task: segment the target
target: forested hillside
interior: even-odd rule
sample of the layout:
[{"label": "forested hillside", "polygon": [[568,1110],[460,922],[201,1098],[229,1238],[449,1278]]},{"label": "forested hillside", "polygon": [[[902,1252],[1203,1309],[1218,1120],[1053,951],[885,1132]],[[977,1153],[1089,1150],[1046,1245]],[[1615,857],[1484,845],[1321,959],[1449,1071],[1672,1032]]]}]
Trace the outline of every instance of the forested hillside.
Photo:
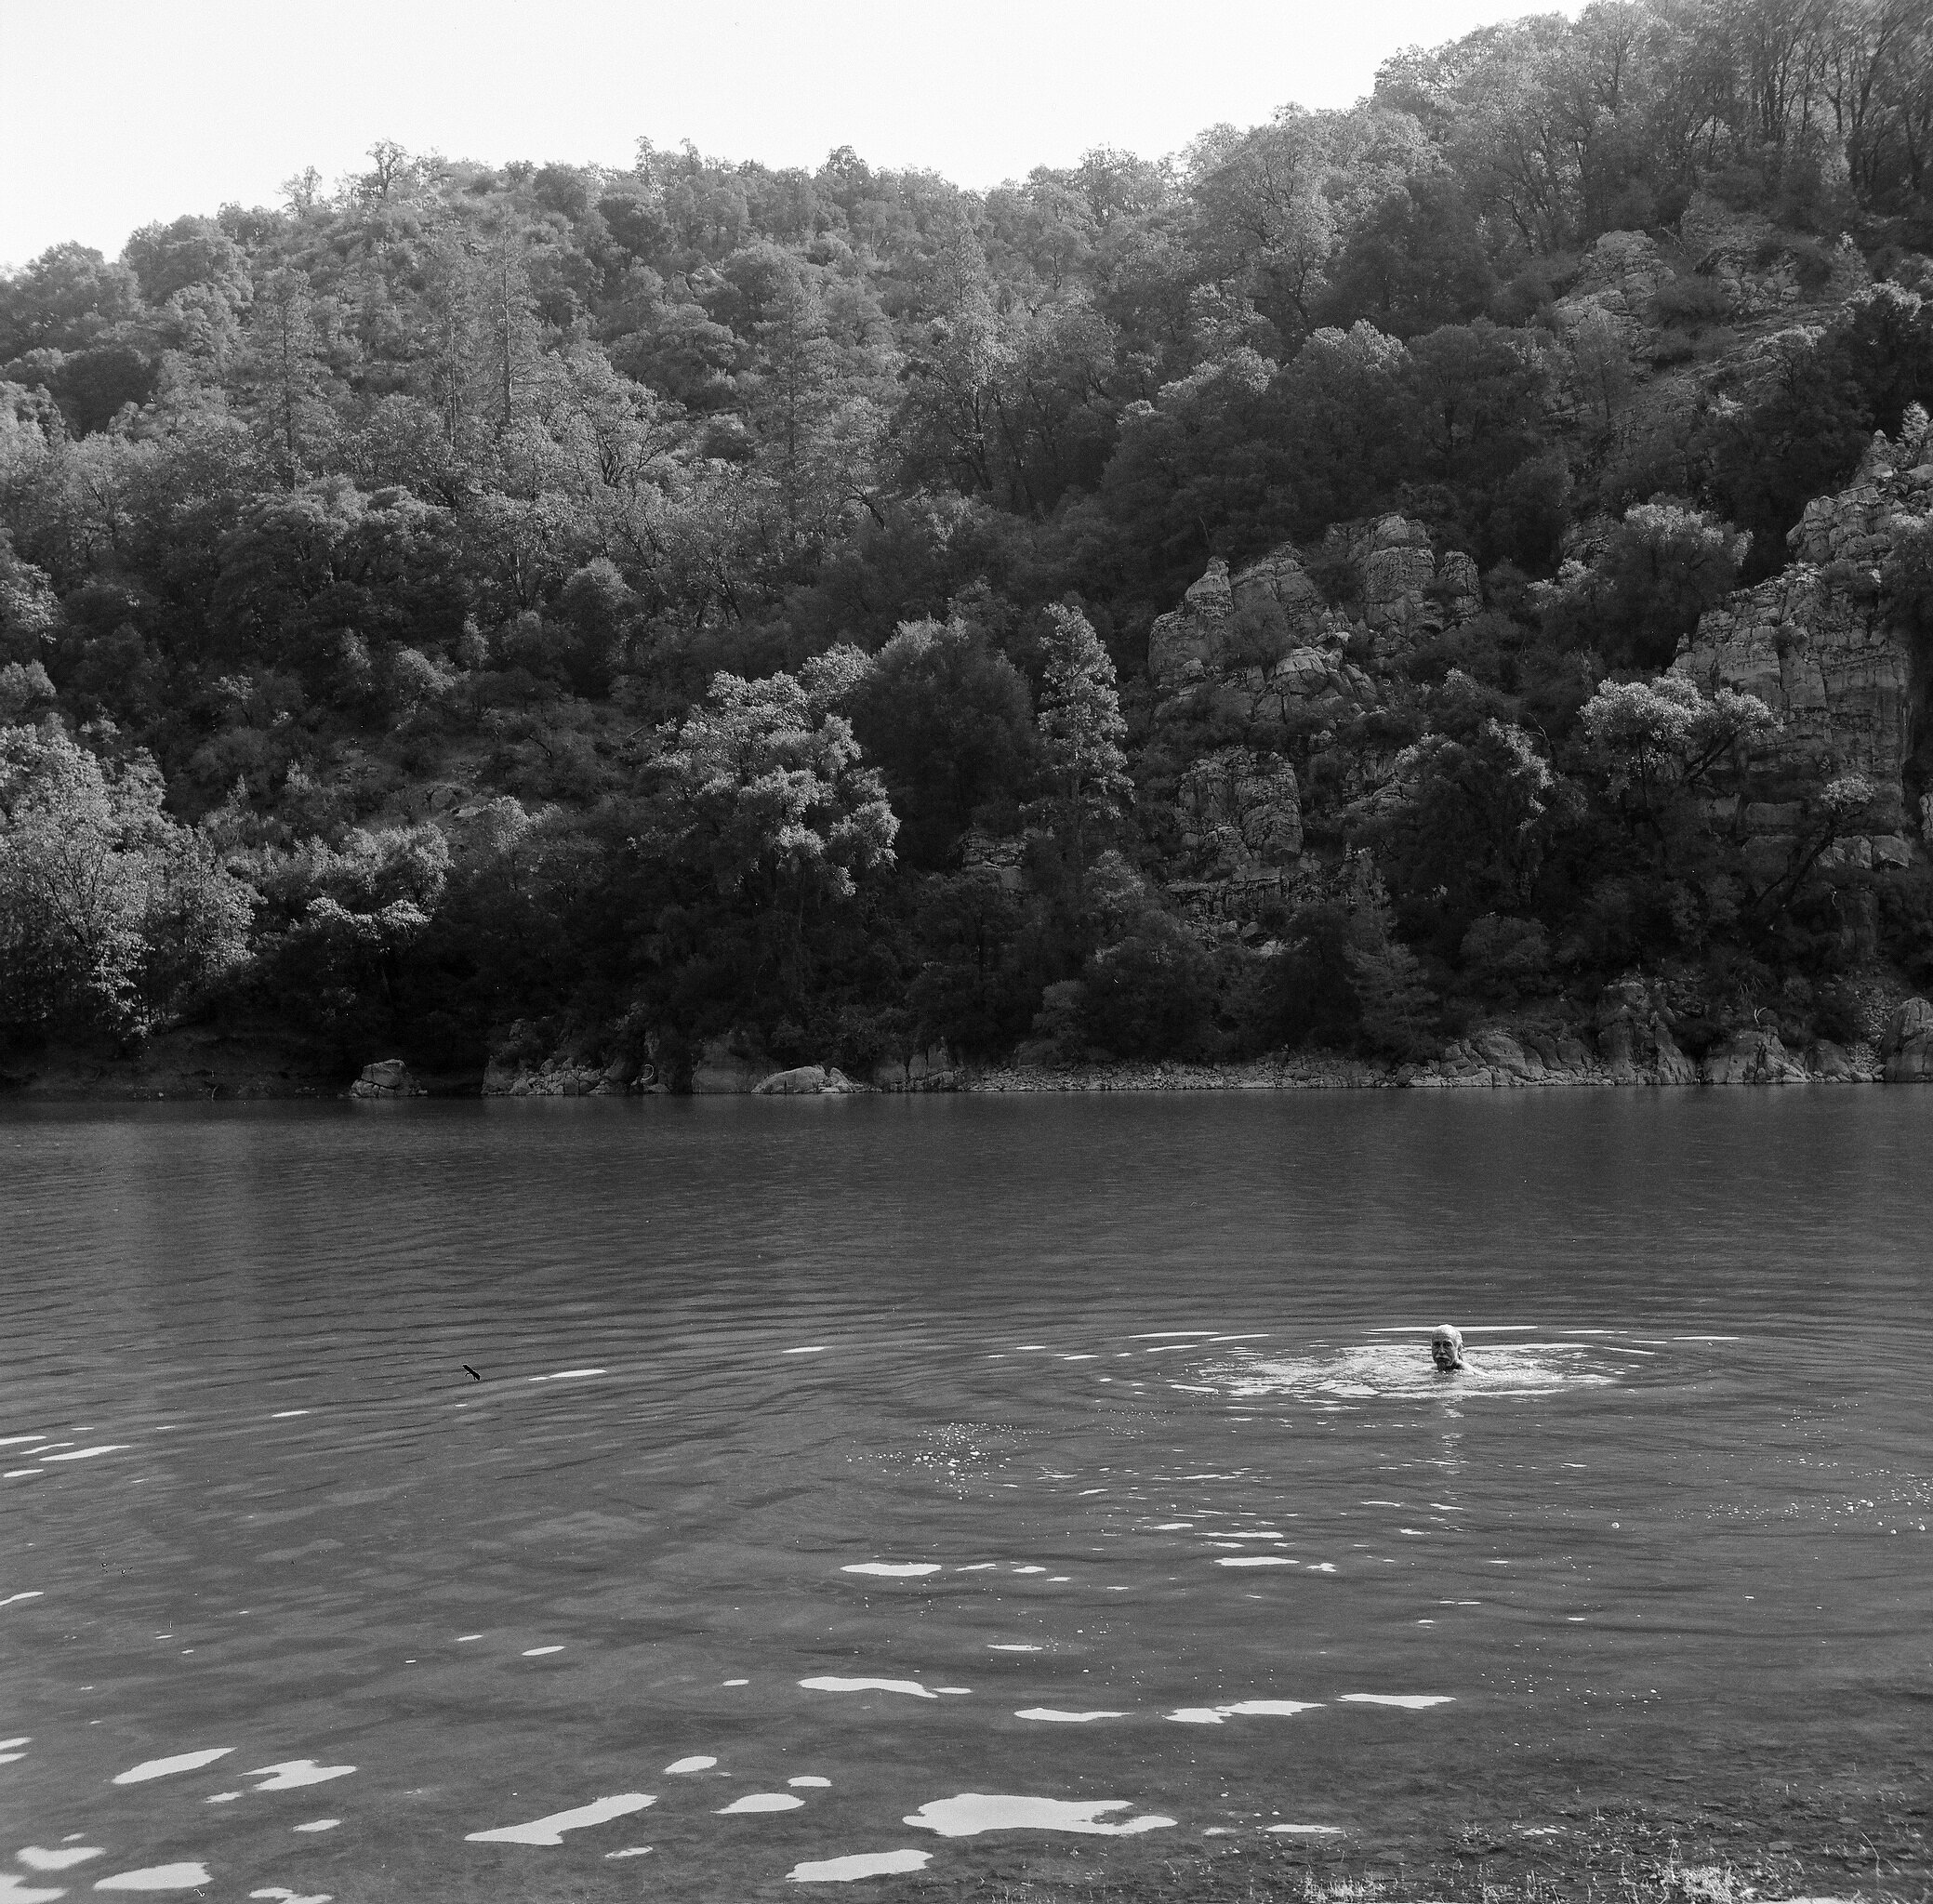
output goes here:
[{"label": "forested hillside", "polygon": [[377,145],[364,175],[135,231],[118,259],[61,245],[0,283],[0,1072],[24,1074],[49,1050],[126,1051],[184,1023],[302,1046],[324,1071],[399,1051],[426,1071],[688,1080],[695,1063],[837,1063],[862,1076],[942,1043],[956,1060],[1238,1056],[1294,1047],[1419,1058],[1499,1017],[1585,1036],[1633,997],[1693,1055],[1746,1024],[1802,1043],[1867,1037],[1873,1006],[1933,983],[1933,896],[1920,802],[1932,790],[1933,383],[1933,22],[1922,0],[1615,0],[1393,57],[1358,107],[1211,129],[1172,160],[1106,151],[981,194],[839,151],[810,175],[640,145],[631,168],[455,161]]}]

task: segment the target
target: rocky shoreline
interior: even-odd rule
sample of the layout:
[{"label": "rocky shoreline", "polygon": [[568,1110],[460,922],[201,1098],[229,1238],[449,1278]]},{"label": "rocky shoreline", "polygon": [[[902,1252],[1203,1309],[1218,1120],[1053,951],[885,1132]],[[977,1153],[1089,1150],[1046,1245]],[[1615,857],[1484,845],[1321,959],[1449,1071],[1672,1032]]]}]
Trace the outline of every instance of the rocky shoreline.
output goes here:
[{"label": "rocky shoreline", "polygon": [[[1495,1025],[1449,1043],[1437,1057],[1421,1062],[1380,1062],[1329,1052],[1287,1052],[1231,1063],[951,1064],[938,1049],[909,1064],[880,1066],[868,1079],[854,1079],[834,1066],[812,1064],[776,1070],[744,1058],[701,1064],[688,1082],[692,1095],[826,1096],[953,1092],[982,1093],[1762,1087],[1828,1084],[1933,1083],[1933,1002],[1912,997],[1897,1006],[1878,1038],[1843,1046],[1823,1040],[1792,1051],[1773,1029],[1736,1031],[1694,1058],[1680,1048],[1662,1016],[1635,986],[1592,1037]],[[30,1068],[0,1072],[0,1096],[40,1101],[197,1101],[339,1098],[381,1102],[432,1096],[501,1098],[616,1097],[672,1094],[648,1063],[547,1061],[535,1066],[492,1063],[481,1076],[421,1077],[396,1057],[370,1062],[351,1082],[287,1047],[205,1034],[178,1034],[137,1058],[101,1059],[45,1052]]]}]

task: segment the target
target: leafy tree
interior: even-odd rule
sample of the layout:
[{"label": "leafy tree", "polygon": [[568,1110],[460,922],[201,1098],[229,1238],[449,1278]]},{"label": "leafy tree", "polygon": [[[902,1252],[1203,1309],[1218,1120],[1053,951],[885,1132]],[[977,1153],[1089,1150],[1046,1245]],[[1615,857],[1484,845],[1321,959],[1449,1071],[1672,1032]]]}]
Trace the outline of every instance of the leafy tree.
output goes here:
[{"label": "leafy tree", "polygon": [[218,866],[205,842],[162,813],[160,777],[146,756],[119,768],[108,766],[53,724],[0,728],[0,998],[13,1032],[136,1039],[169,1012],[186,1007],[243,960],[254,893]]},{"label": "leafy tree", "polygon": [[1130,934],[1092,953],[1082,967],[1079,1026],[1089,1044],[1116,1058],[1164,1058],[1199,1055],[1209,1032],[1214,997],[1210,958],[1191,932],[1163,914],[1150,913]]},{"label": "leafy tree", "polygon": [[1703,612],[1718,605],[1736,586],[1749,540],[1709,514],[1684,503],[1662,501],[1632,506],[1608,539],[1589,571],[1569,580],[1552,598],[1544,617],[1552,635],[1563,644],[1595,651],[1609,669],[1660,668],[1669,664],[1682,638],[1694,631]]},{"label": "leafy tree", "polygon": [[1077,610],[1053,603],[1046,610],[1045,661],[1036,720],[1045,792],[1036,807],[1067,850],[1072,873],[1077,914],[1081,910],[1083,884],[1093,838],[1121,818],[1121,802],[1133,793],[1120,744],[1128,730],[1120,711],[1113,662],[1084,615]]},{"label": "leafy tree", "polygon": [[1873,411],[1850,369],[1836,352],[1820,348],[1822,333],[1801,331],[1782,337],[1767,388],[1754,403],[1715,424],[1712,441],[1714,485],[1729,518],[1751,535],[1752,543],[1741,578],[1749,584],[1782,567],[1787,558],[1785,539],[1810,498],[1840,487],[1855,467],[1873,428]]},{"label": "leafy tree", "polygon": [[985,806],[1013,806],[1030,770],[1034,747],[1030,697],[1025,679],[979,630],[956,617],[944,625],[930,620],[905,624],[875,657],[853,707],[854,732],[881,775],[901,825],[896,849],[907,865],[924,870],[937,869],[952,855],[959,839]]},{"label": "leafy tree", "polygon": [[1579,723],[1595,752],[1609,789],[1631,822],[1651,830],[1662,856],[1668,851],[1664,817],[1668,805],[1681,793],[1705,787],[1717,769],[1741,765],[1753,745],[1774,726],[1769,709],[1755,696],[1721,687],[1709,696],[1685,677],[1668,674],[1648,681],[1604,682],[1582,710]]},{"label": "leafy tree", "polygon": [[43,348],[69,351],[86,349],[140,313],[141,295],[139,281],[126,264],[109,263],[98,250],[70,243],[52,246],[18,271],[0,279],[0,363]]},{"label": "leafy tree", "polygon": [[1459,736],[1441,732],[1428,734],[1397,757],[1389,787],[1379,797],[1365,832],[1399,898],[1416,902],[1421,916],[1433,919],[1453,949],[1473,919],[1485,913],[1529,909],[1551,837],[1568,809],[1567,792],[1525,730],[1489,716]]},{"label": "leafy tree", "polygon": [[782,923],[796,942],[810,911],[852,897],[858,875],[893,865],[897,823],[876,771],[866,765],[848,720],[834,707],[849,693],[858,669],[812,665],[799,677],[781,674],[757,682],[720,673],[703,703],[666,736],[656,771],[655,826],[673,858],[703,874],[718,895]]}]

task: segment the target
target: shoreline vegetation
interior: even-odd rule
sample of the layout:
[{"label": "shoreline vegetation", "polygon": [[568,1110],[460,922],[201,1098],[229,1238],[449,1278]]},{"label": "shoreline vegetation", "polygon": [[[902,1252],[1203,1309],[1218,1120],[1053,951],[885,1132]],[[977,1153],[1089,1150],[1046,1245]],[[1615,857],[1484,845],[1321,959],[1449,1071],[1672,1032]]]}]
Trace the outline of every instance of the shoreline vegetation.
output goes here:
[{"label": "shoreline vegetation", "polygon": [[0,276],[0,1078],[186,1095],[333,1090],[394,1057],[435,1090],[733,1089],[815,1066],[874,1086],[964,1066],[976,1089],[1208,1088],[1845,1078],[1888,1071],[1891,1017],[1933,987],[1933,16],[1909,0],[1639,0],[1503,24],[1390,57],[1356,106],[1212,128],[1165,159],[1104,148],[982,192],[836,150],[814,170],[655,147],[618,165],[457,160],[378,141],[367,170],[139,229],[116,258],[65,244]]},{"label": "shoreline vegetation", "polygon": [[[943,1052],[924,1054],[917,1065],[880,1065],[870,1081],[855,1081],[836,1067],[811,1065],[777,1070],[719,1051],[686,1079],[684,1094],[775,1096],[1180,1092],[1403,1090],[1676,1089],[1933,1083],[1933,1007],[1915,998],[1900,1009],[1886,1038],[1844,1048],[1826,1041],[1792,1052],[1773,1031],[1734,1035],[1696,1061],[1674,1049],[1634,1051],[1630,1040],[1613,1036],[1594,1053],[1577,1040],[1493,1027],[1447,1046],[1439,1057],[1424,1062],[1381,1062],[1331,1051],[1283,1052],[1223,1064],[1180,1062],[952,1064]],[[548,1062],[537,1067],[450,1074],[414,1072],[401,1057],[373,1062],[351,1080],[308,1051],[192,1029],[154,1039],[138,1057],[105,1058],[53,1050],[21,1070],[0,1069],[0,1101],[238,1101],[290,1099],[536,1098],[670,1095],[651,1066]]]}]

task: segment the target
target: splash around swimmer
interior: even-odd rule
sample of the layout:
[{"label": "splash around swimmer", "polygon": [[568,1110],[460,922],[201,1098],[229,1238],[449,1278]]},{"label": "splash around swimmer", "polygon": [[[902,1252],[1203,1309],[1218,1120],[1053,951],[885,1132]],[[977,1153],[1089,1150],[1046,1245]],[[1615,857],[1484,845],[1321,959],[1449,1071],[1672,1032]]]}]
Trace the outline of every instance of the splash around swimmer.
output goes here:
[{"label": "splash around swimmer", "polygon": [[1444,1324],[1434,1330],[1430,1347],[1432,1359],[1439,1374],[1453,1374],[1464,1369],[1462,1334],[1453,1325]]}]

